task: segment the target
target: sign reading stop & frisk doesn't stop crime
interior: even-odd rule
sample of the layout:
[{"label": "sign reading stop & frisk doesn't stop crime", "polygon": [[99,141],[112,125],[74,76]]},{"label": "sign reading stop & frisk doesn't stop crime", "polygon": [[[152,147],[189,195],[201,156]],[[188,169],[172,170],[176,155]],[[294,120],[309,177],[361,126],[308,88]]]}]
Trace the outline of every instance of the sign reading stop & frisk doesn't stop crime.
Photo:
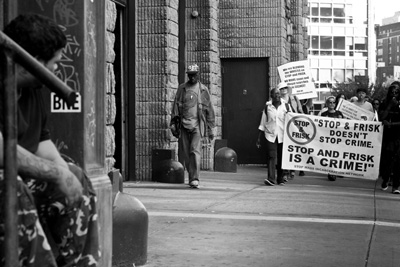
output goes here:
[{"label": "sign reading stop & frisk doesn't stop crime", "polygon": [[367,179],[377,179],[379,174],[379,167],[383,127],[381,122],[366,121],[339,119],[309,115],[291,113],[287,113],[285,121],[285,131],[283,144],[282,169],[309,171],[328,174]]}]

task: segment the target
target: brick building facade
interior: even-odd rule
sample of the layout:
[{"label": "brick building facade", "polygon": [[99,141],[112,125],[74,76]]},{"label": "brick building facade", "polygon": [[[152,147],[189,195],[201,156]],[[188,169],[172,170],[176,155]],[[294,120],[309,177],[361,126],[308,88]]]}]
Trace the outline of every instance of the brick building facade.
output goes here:
[{"label": "brick building facade", "polygon": [[[187,0],[184,5],[178,1],[169,1],[150,0],[146,1],[138,1],[137,12],[137,57],[136,110],[137,114],[136,133],[136,180],[151,180],[151,151],[157,148],[177,148],[177,140],[168,132],[169,116],[172,101],[186,65],[195,62],[201,67],[201,80],[210,90],[216,110],[216,138],[222,138],[222,106],[221,59],[234,58],[269,58],[270,85],[276,85],[279,81],[277,66],[288,62],[306,59],[307,39],[306,19],[307,15],[307,1],[287,1],[205,0],[201,1]],[[213,169],[213,151],[205,148],[203,152],[202,169]],[[184,34],[178,30],[184,28]]]},{"label": "brick building facade", "polygon": [[[151,180],[152,150],[157,149],[177,149],[177,140],[170,134],[169,127],[171,105],[179,83],[186,81],[185,67],[192,62],[198,63],[201,69],[201,81],[209,88],[216,111],[216,139],[223,138],[223,104],[221,60],[234,58],[245,59],[265,58],[269,67],[266,74],[269,86],[275,86],[279,81],[277,67],[286,62],[306,59],[307,41],[306,19],[308,10],[306,1],[292,1],[288,0],[272,1],[218,0],[140,0],[136,1],[116,0],[105,0],[96,2],[84,1],[83,5],[88,8],[92,5],[105,8],[103,15],[96,15],[96,19],[104,19],[104,56],[99,58],[104,61],[104,75],[97,75],[95,79],[102,80],[105,89],[97,89],[97,94],[104,94],[91,102],[97,105],[84,107],[88,113],[84,121],[94,115],[89,112],[104,113],[104,121],[92,122],[92,127],[104,127],[98,136],[97,144],[103,143],[97,154],[93,150],[91,157],[104,157],[104,171],[108,173],[118,169],[123,175],[125,180]],[[213,151],[206,146],[203,150],[202,169],[213,169]],[[83,151],[76,152],[85,166],[85,153],[88,142],[83,142]],[[68,8],[74,8],[72,3]]]}]

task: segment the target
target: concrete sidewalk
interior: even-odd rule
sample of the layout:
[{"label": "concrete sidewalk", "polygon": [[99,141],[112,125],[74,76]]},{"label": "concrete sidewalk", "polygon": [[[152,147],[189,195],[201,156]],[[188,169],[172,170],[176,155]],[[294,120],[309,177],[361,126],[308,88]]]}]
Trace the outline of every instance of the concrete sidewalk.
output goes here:
[{"label": "concrete sidewalk", "polygon": [[237,173],[224,173],[209,171],[202,171],[200,177],[200,189],[190,189],[187,184],[169,184],[150,182],[124,182],[124,193],[132,195],[141,201],[147,209],[149,216],[148,257],[146,266],[153,267],[174,266],[178,267],[205,266],[354,266],[366,267],[379,266],[400,266],[400,243],[397,238],[400,231],[400,196],[381,191],[376,181],[342,178],[334,182],[328,181],[326,175],[306,173],[304,177],[296,177],[284,186],[276,186],[270,187],[263,184],[267,169],[259,166],[239,167]]}]

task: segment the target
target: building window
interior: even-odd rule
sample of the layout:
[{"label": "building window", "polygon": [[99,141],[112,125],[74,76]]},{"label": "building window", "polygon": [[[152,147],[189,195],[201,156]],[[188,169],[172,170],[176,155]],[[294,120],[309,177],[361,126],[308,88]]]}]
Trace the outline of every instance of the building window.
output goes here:
[{"label": "building window", "polygon": [[312,36],[311,39],[311,48],[314,49],[319,49],[319,36]]},{"label": "building window", "polygon": [[332,22],[340,24],[348,23],[353,24],[352,8],[353,10],[352,4],[341,4],[321,3],[311,3],[310,6],[311,22],[317,23],[321,22],[322,23],[332,23]]},{"label": "building window", "polygon": [[333,45],[335,50],[345,50],[345,37],[343,37],[335,36],[333,40]]},{"label": "building window", "polygon": [[393,57],[389,56],[389,64],[392,64],[392,58]]},{"label": "building window", "polygon": [[319,72],[319,81],[322,82],[328,82],[332,80],[331,69],[320,69]]},{"label": "building window", "polygon": [[337,82],[341,83],[345,81],[345,70],[343,69],[335,69],[333,72],[333,80]]},{"label": "building window", "polygon": [[332,22],[332,4],[326,3],[321,3],[320,6],[320,10],[321,22],[325,23],[329,23]]},{"label": "building window", "polygon": [[334,24],[335,23],[345,23],[345,5],[343,4],[334,4],[333,9]]},{"label": "building window", "polygon": [[332,37],[330,36],[321,36],[321,41],[320,46],[321,44],[321,49],[329,50],[332,49]]},{"label": "building window", "polygon": [[382,39],[378,39],[377,42],[377,46],[382,46],[383,44],[383,40]]},{"label": "building window", "polygon": [[383,50],[384,49],[380,48],[378,49],[377,50],[377,55],[382,56],[383,54]]}]

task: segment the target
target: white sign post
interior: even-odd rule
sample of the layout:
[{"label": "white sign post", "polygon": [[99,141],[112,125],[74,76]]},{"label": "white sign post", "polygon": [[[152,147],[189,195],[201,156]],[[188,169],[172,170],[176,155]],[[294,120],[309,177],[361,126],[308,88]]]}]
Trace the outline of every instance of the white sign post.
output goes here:
[{"label": "white sign post", "polygon": [[290,86],[292,90],[292,94],[297,96],[300,99],[305,99],[316,98],[317,94],[314,83],[312,82],[312,78],[310,68],[307,60],[292,62],[279,66],[278,67],[278,71],[281,81],[286,82]]}]

